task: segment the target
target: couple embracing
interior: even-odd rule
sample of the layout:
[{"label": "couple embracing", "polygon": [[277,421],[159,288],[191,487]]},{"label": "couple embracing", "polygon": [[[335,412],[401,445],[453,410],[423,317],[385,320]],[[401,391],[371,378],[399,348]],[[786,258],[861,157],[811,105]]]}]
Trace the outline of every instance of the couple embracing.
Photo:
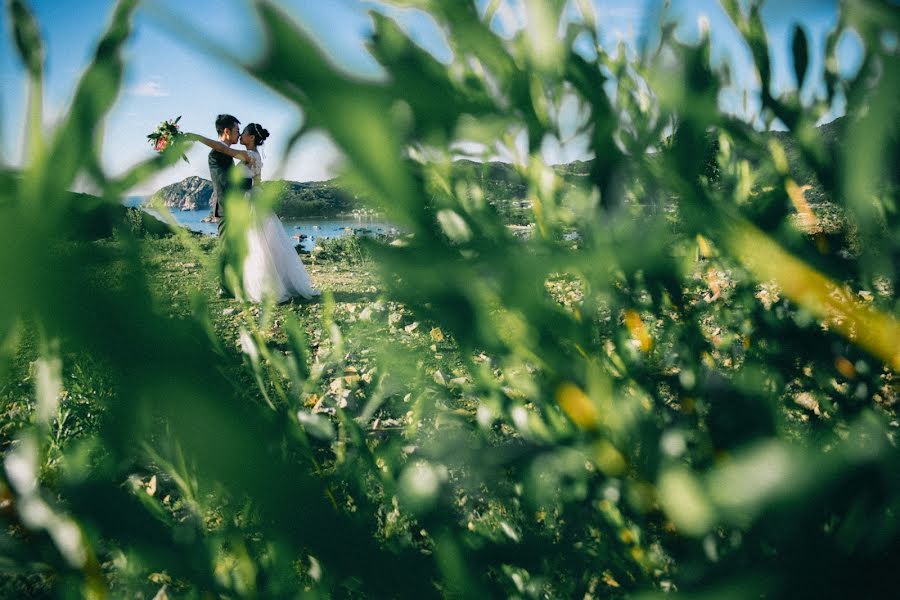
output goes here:
[{"label": "couple embracing", "polygon": [[[313,286],[291,240],[277,216],[272,213],[258,214],[251,195],[261,185],[262,159],[258,150],[269,136],[269,132],[257,123],[249,123],[241,133],[239,120],[232,115],[220,114],[215,121],[218,141],[193,133],[187,133],[188,139],[198,141],[212,148],[208,160],[213,190],[211,217],[217,221],[220,235],[227,219],[225,200],[235,178],[231,173],[232,168],[241,169],[240,189],[251,196],[251,220],[246,239],[247,253],[242,266],[241,282],[245,297],[254,302],[261,302],[265,297],[281,303],[295,297],[311,298],[320,294]],[[223,287],[230,293],[224,274],[225,262],[220,273]],[[236,143],[243,145],[244,150],[233,148]]]}]

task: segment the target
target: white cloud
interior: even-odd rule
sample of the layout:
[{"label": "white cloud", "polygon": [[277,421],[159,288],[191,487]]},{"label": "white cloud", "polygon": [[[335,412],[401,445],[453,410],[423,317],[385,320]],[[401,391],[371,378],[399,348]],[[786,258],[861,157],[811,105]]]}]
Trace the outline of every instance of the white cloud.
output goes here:
[{"label": "white cloud", "polygon": [[150,78],[152,79],[141,82],[134,86],[129,90],[129,94],[140,97],[166,97],[170,95],[169,90],[164,87],[161,82],[161,78],[157,77]]}]

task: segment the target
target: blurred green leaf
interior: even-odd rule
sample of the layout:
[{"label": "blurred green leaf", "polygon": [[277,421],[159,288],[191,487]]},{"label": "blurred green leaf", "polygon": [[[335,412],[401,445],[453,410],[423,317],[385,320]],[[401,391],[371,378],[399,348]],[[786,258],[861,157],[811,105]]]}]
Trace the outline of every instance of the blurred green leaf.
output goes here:
[{"label": "blurred green leaf", "polygon": [[37,21],[23,0],[9,0],[9,12],[12,19],[15,44],[20,57],[32,79],[40,79],[42,75],[44,62],[44,49]]},{"label": "blurred green leaf", "polygon": [[797,84],[798,93],[802,89],[806,76],[808,67],[809,59],[808,43],[804,29],[800,25],[795,25],[792,34],[792,51],[794,72]]}]

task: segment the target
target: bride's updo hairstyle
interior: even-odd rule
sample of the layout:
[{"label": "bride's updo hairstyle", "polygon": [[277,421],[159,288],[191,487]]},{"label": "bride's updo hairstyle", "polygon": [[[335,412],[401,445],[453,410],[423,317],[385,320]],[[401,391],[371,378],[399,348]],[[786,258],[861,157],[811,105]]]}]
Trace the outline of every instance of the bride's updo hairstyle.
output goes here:
[{"label": "bride's updo hairstyle", "polygon": [[264,128],[258,123],[249,123],[245,129],[245,133],[250,133],[255,137],[256,145],[259,146],[263,145],[264,141],[270,136],[269,131]]}]

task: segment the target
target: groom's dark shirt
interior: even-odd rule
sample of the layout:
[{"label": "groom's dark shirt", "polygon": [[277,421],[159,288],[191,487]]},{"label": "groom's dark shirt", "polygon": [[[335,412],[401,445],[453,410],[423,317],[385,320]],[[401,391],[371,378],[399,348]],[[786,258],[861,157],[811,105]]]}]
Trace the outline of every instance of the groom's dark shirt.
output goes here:
[{"label": "groom's dark shirt", "polygon": [[208,162],[213,190],[213,195],[211,199],[212,207],[211,212],[212,216],[222,218],[224,215],[223,205],[230,184],[229,171],[235,165],[232,157],[216,150],[211,150],[208,157]]}]

